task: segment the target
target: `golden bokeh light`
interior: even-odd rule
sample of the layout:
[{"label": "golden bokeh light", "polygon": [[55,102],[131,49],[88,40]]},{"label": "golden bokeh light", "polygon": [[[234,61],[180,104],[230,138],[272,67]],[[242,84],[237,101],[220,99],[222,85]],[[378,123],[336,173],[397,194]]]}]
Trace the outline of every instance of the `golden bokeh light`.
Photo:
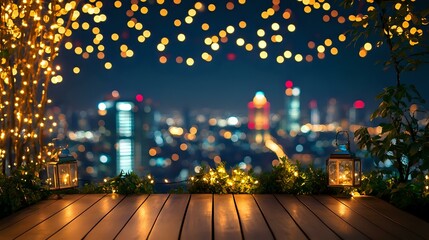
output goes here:
[{"label": "golden bokeh light", "polygon": [[74,67],[73,69],[73,73],[78,74],[80,73],[80,68],[78,67]]},{"label": "golden bokeh light", "polygon": [[267,42],[263,40],[260,40],[258,43],[258,47],[261,49],[265,49],[267,46]]},{"label": "golden bokeh light", "polygon": [[296,62],[300,62],[303,61],[303,56],[300,54],[296,54],[294,58],[294,59]]},{"label": "golden bokeh light", "polygon": [[114,42],[115,41],[119,40],[119,35],[115,33],[114,32],[111,36],[111,38]]},{"label": "golden bokeh light", "polygon": [[186,38],[185,34],[181,33],[180,34],[179,33],[177,37],[178,41],[182,42],[186,40]]},{"label": "golden bokeh light", "polygon": [[359,55],[362,59],[363,58],[367,56],[367,51],[363,48],[362,47],[359,51]]},{"label": "golden bokeh light", "polygon": [[247,24],[245,21],[240,21],[239,23],[239,27],[243,29],[246,28]]},{"label": "golden bokeh light", "polygon": [[187,58],[186,60],[186,64],[189,66],[193,66],[194,64],[195,63],[193,58]]},{"label": "golden bokeh light", "polygon": [[279,24],[275,22],[276,23],[272,23],[271,28],[273,31],[278,31],[280,29],[280,25]]},{"label": "golden bokeh light", "polygon": [[208,23],[204,23],[201,25],[201,29],[205,31],[207,31],[211,28],[210,27]]},{"label": "golden bokeh light", "polygon": [[268,57],[268,53],[265,51],[261,51],[259,55],[261,59],[267,59]]},{"label": "golden bokeh light", "polygon": [[371,51],[372,49],[372,44],[368,42],[364,44],[364,49],[367,51]]},{"label": "golden bokeh light", "polygon": [[287,50],[283,53],[283,56],[287,59],[291,58],[293,55],[291,51]]},{"label": "golden bokeh light", "polygon": [[168,10],[166,9],[161,9],[159,13],[161,15],[159,16],[166,17],[168,14]]},{"label": "golden bokeh light", "polygon": [[111,69],[113,65],[111,64],[113,63],[107,62],[106,62],[104,66],[105,66],[106,69]]},{"label": "golden bokeh light", "polygon": [[163,64],[167,63],[167,57],[165,56],[160,56],[159,61],[159,62]]},{"label": "golden bokeh light", "polygon": [[236,41],[236,44],[241,47],[242,46],[244,46],[245,42],[246,41],[242,38],[238,38]]},{"label": "golden bokeh light", "polygon": [[216,10],[216,6],[213,4],[209,4],[208,9],[210,12],[214,12]]}]

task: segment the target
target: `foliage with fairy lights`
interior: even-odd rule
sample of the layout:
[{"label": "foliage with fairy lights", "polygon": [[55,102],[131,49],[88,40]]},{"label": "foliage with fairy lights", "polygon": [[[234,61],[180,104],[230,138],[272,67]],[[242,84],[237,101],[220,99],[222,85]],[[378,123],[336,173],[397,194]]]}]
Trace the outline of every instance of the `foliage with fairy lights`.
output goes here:
[{"label": "foliage with fairy lights", "polygon": [[353,36],[352,43],[357,43],[362,39],[373,39],[378,47],[383,47],[388,50],[389,55],[384,62],[385,67],[393,69],[395,84],[384,89],[376,98],[381,101],[378,107],[371,116],[371,120],[381,120],[380,126],[381,132],[374,136],[370,135],[367,127],[363,127],[354,132],[359,147],[367,149],[369,153],[383,163],[391,163],[397,171],[399,181],[404,182],[416,177],[420,172],[429,171],[429,116],[425,106],[425,101],[415,86],[403,83],[403,73],[414,70],[422,64],[428,63],[427,58],[429,54],[429,45],[427,34],[429,22],[427,18],[429,11],[429,5],[414,0],[380,1],[367,0],[365,4],[359,4],[354,0],[346,0],[341,3],[347,8],[352,8],[359,12],[354,18],[354,28],[349,31],[349,35]]},{"label": "foliage with fairy lights", "polygon": [[55,123],[52,116],[46,116],[46,108],[51,101],[48,97],[48,87],[51,81],[56,83],[63,78],[59,74],[60,66],[54,64],[54,60],[58,55],[63,37],[67,32],[67,26],[72,21],[77,20],[78,12],[73,12],[78,2],[72,1],[46,1],[2,0],[0,4],[0,93],[0,153],[2,173],[8,173],[23,165],[36,165],[43,162],[52,153],[47,150],[44,136],[49,135],[53,130]]},{"label": "foliage with fairy lights", "polygon": [[121,171],[119,175],[109,179],[105,179],[104,182],[97,184],[85,184],[80,190],[81,193],[107,193],[130,194],[145,194],[154,192],[153,187],[154,181],[150,175],[145,178],[139,177],[136,173],[132,172],[125,173]]},{"label": "foliage with fairy lights", "polygon": [[258,181],[252,174],[238,168],[234,168],[229,171],[226,170],[224,163],[220,163],[214,169],[207,166],[202,168],[200,172],[193,177],[190,178],[188,186],[188,191],[191,193],[215,193],[219,194],[236,193],[253,193],[256,189],[258,185]]},{"label": "foliage with fairy lights", "polygon": [[327,183],[327,174],[321,169],[317,169],[312,166],[304,167],[298,162],[294,163],[285,157],[281,157],[278,165],[273,167],[272,172],[263,173],[260,177],[260,182],[258,192],[265,193],[277,193],[300,194],[315,194],[326,193],[328,192]]},{"label": "foliage with fairy lights", "polygon": [[421,173],[419,174],[410,181],[406,182],[400,182],[396,174],[390,170],[382,169],[384,170],[375,170],[362,176],[362,183],[358,190],[362,194],[376,196],[389,202],[397,207],[407,211],[429,222],[429,175]]}]

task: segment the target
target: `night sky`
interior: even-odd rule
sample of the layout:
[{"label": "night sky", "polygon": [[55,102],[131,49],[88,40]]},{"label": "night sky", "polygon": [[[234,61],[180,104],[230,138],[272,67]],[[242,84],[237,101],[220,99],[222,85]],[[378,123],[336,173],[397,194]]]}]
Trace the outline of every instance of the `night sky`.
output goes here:
[{"label": "night sky", "polygon": [[[104,5],[101,11],[107,15],[108,21],[98,25],[104,37],[101,44],[105,46],[105,59],[100,60],[92,53],[87,60],[64,48],[57,61],[62,67],[63,82],[50,87],[50,95],[56,105],[76,110],[95,109],[98,102],[114,90],[118,90],[122,98],[132,98],[137,94],[143,94],[145,98],[152,98],[160,110],[181,109],[185,108],[196,109],[206,108],[245,112],[248,103],[253,97],[256,91],[263,91],[271,104],[272,112],[276,112],[283,107],[284,101],[285,80],[292,80],[295,86],[301,89],[302,106],[306,106],[310,100],[315,99],[322,110],[326,105],[329,98],[336,97],[341,104],[352,105],[354,101],[360,99],[364,100],[370,109],[376,106],[375,96],[386,86],[395,84],[395,75],[392,69],[384,70],[382,64],[377,62],[386,58],[385,48],[369,51],[366,58],[360,58],[358,54],[359,48],[338,41],[338,37],[349,25],[337,23],[338,17],[332,17],[328,23],[321,20],[324,15],[330,14],[334,6],[329,11],[319,10],[306,15],[303,11],[303,5],[297,2],[289,1],[280,4],[279,11],[267,19],[261,19],[261,13],[274,5],[269,1],[250,1],[243,5],[235,1],[234,9],[227,10],[225,3],[217,4],[215,12],[198,11],[191,24],[182,23],[180,27],[173,26],[174,19],[184,19],[195,2],[176,4],[166,2],[162,4],[139,2],[139,7],[146,6],[150,12],[144,15],[137,11],[132,17],[143,24],[143,30],[128,29],[126,12],[131,6],[124,3],[120,9],[113,8],[113,1],[104,1]],[[404,74],[403,82],[417,85],[423,97],[429,98],[428,68],[422,67],[417,72]],[[227,35],[228,41],[220,44],[220,49],[216,52],[204,43],[204,39],[217,34],[231,24],[235,28],[235,32]],[[334,46],[339,49],[339,54],[335,56],[327,52],[323,60],[317,58],[317,50],[308,48],[308,42],[313,40],[316,45],[322,45],[326,38],[332,39]],[[90,31],[75,30],[70,40],[76,46],[94,45]],[[300,54],[313,56],[313,61],[296,62],[292,59],[285,59],[283,63],[276,63],[276,57],[283,54],[285,50]],[[119,49],[121,44],[125,44],[135,52],[132,58],[121,58]],[[137,36],[145,29],[151,30],[151,36],[143,43],[137,42]],[[253,50],[249,52],[235,43],[238,37],[253,45]],[[175,62],[177,57],[192,57],[195,61],[193,66]],[[164,36],[170,39],[164,52],[157,50],[157,45]],[[274,44],[269,38],[274,34],[282,35],[284,41]],[[201,57],[202,52],[208,52],[214,59],[210,62],[204,61]],[[283,19],[281,13],[288,9],[292,12],[290,19]],[[112,33],[119,33],[120,41],[113,42],[110,37]],[[258,48],[258,40],[265,40],[268,46],[263,49]],[[186,34],[185,42],[179,42],[176,37],[179,33]],[[201,29],[201,23],[208,23],[211,28],[205,32]],[[262,50],[268,53],[268,59],[260,59],[259,54]],[[114,65],[110,70],[104,69],[104,64],[107,60]],[[259,37],[256,33],[258,29],[265,29],[265,37]],[[160,9],[168,9],[168,16],[162,17],[159,13]],[[287,27],[290,23],[296,26],[295,32],[288,32]],[[272,23],[277,23],[281,26],[276,32],[271,28]],[[77,65],[80,69],[80,73],[76,75],[71,71]],[[238,26],[239,21],[245,21],[247,25],[244,29]],[[164,55],[168,60],[163,65],[158,59]],[[212,2],[203,2],[206,7]]]}]

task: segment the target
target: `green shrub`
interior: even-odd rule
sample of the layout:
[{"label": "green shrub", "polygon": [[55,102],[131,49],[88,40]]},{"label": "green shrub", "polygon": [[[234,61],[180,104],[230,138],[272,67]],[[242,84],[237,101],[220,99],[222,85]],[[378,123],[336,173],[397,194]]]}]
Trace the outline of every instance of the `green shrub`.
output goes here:
[{"label": "green shrub", "polygon": [[[95,192],[113,193],[124,194],[136,194],[153,193],[153,182],[150,178],[141,178],[136,174],[132,172],[124,173],[122,172],[117,176],[108,180],[104,183],[99,186],[95,186],[94,189]],[[88,186],[87,189],[91,189]]]},{"label": "green shrub", "polygon": [[271,172],[262,174],[260,177],[260,182],[258,192],[263,193],[277,193],[300,194],[314,194],[325,193],[328,191],[327,186],[327,177],[325,172],[321,169],[316,169],[312,166],[302,167],[298,161],[294,164],[290,162],[290,160],[285,157],[281,157],[279,165],[273,167]]},{"label": "green shrub", "polygon": [[419,217],[429,222],[429,176],[422,173],[415,176],[412,180],[405,183],[399,181],[398,176],[392,174],[392,172],[387,170],[375,170],[365,175],[362,180],[362,184],[358,190],[363,194],[376,196],[385,200],[395,206]]},{"label": "green shrub", "polygon": [[39,179],[32,171],[27,171],[26,167],[22,167],[14,171],[10,176],[6,176],[0,173],[0,217],[6,216],[22,208],[30,205],[35,203],[48,196],[49,196],[50,192],[43,188]]},{"label": "green shrub", "polygon": [[368,195],[376,196],[383,199],[388,200],[390,197],[392,187],[396,184],[395,178],[391,171],[387,170],[374,170],[369,173],[362,176],[362,180],[361,185],[358,190],[361,194]]}]

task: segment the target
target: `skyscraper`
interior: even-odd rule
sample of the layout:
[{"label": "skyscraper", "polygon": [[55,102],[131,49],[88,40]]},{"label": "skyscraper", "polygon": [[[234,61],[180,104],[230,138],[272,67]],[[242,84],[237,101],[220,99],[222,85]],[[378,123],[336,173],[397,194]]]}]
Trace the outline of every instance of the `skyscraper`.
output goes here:
[{"label": "skyscraper", "polygon": [[356,100],[353,104],[353,105],[349,110],[349,122],[351,125],[360,124],[358,125],[363,125],[365,121],[365,115],[364,109],[365,105],[364,101],[360,100]]},{"label": "skyscraper", "polygon": [[326,118],[325,122],[331,124],[331,123],[337,125],[339,124],[339,111],[337,105],[337,100],[334,98],[330,98],[328,102],[328,105],[326,111]]},{"label": "skyscraper", "polygon": [[316,125],[320,124],[320,113],[318,109],[317,102],[316,100],[311,100],[309,104],[310,112],[310,122],[312,125]]},{"label": "skyscraper", "polygon": [[249,118],[248,123],[248,128],[254,131],[255,135],[255,141],[260,144],[263,140],[263,136],[265,132],[269,130],[270,126],[270,104],[267,100],[263,92],[261,91],[257,91],[252,101],[248,103]]},{"label": "skyscraper", "polygon": [[283,129],[287,132],[298,132],[300,128],[300,90],[298,87],[294,87],[292,82],[293,81],[289,80],[285,83],[286,88],[285,93],[285,115],[283,121]]},{"label": "skyscraper", "polygon": [[136,154],[135,149],[136,136],[135,129],[135,114],[134,109],[135,103],[131,101],[109,100],[99,103],[98,108],[105,127],[110,132],[105,137],[103,142],[108,143],[106,146],[111,146],[104,150],[111,160],[113,162],[108,163],[110,170],[116,174],[118,174],[122,171],[127,172],[133,171]]}]

